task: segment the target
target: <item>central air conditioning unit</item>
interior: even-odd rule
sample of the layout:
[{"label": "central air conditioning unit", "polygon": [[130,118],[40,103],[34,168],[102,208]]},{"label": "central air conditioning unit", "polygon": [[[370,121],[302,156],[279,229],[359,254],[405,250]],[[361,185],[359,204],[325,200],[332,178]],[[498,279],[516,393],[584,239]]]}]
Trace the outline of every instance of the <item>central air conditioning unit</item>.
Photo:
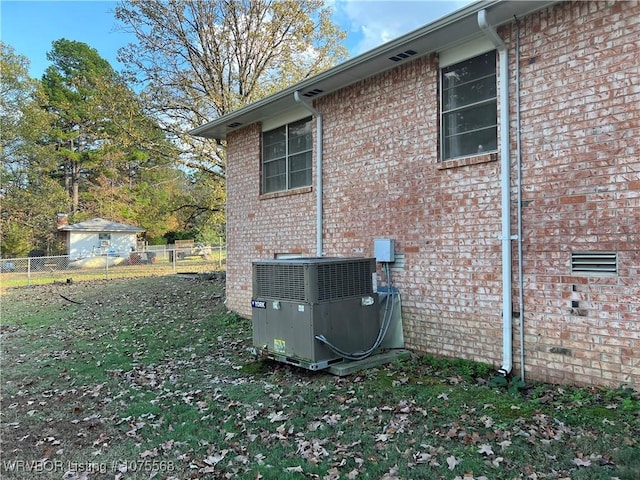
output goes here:
[{"label": "central air conditioning unit", "polygon": [[267,260],[253,263],[253,286],[252,309],[253,344],[257,352],[275,360],[313,370],[323,369],[342,361],[345,357],[336,352],[362,352],[375,344],[380,332],[379,305],[378,296],[373,290],[373,275],[376,270],[376,258],[338,258],[322,257]]}]

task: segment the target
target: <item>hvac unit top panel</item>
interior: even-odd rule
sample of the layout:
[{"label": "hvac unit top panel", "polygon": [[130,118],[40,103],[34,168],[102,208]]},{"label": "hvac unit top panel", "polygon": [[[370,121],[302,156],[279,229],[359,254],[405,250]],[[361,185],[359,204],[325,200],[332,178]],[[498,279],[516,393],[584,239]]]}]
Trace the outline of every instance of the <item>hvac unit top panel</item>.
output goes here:
[{"label": "hvac unit top panel", "polygon": [[253,263],[253,297],[304,302],[312,304],[344,298],[359,296],[368,296],[373,294],[372,276],[376,268],[376,258],[341,258],[321,257],[319,258],[301,258],[266,260]]}]

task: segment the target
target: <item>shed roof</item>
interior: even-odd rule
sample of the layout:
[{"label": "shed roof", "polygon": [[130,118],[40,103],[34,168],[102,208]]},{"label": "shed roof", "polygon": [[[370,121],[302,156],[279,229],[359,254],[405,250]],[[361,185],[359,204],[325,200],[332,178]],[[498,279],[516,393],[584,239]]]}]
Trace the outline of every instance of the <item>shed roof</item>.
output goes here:
[{"label": "shed roof", "polygon": [[414,59],[453,47],[483,35],[477,21],[477,13],[484,9],[490,24],[498,26],[511,22],[516,18],[547,7],[558,1],[534,0],[482,0],[471,4],[437,20],[323,72],[283,90],[191,130],[190,134],[220,141],[233,131],[296,108],[298,104],[294,98],[294,93],[298,91],[303,101],[322,97],[349,85],[378,74]]},{"label": "shed roof", "polygon": [[65,231],[76,232],[80,231],[91,232],[112,232],[135,233],[143,232],[146,231],[142,228],[111,221],[100,218],[96,218],[70,225],[66,225],[57,229],[60,231]]}]

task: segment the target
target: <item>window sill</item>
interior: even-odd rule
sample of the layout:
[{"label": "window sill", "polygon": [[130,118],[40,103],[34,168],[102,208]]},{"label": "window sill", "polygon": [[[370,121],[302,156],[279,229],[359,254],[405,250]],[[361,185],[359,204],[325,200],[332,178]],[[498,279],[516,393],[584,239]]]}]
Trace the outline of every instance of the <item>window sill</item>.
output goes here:
[{"label": "window sill", "polygon": [[261,194],[259,197],[260,200],[266,200],[283,197],[294,195],[309,193],[313,191],[313,187],[309,186],[289,190],[274,192],[267,193],[265,194]]},{"label": "window sill", "polygon": [[461,167],[497,161],[498,156],[497,152],[484,154],[442,161],[437,165],[437,169],[441,170]]}]

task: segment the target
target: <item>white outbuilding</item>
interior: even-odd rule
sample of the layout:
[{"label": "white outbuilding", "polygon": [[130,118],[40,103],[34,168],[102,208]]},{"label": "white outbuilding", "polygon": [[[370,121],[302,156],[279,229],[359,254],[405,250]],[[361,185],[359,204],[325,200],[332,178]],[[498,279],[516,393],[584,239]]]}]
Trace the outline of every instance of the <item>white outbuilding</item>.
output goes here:
[{"label": "white outbuilding", "polygon": [[59,226],[58,231],[67,247],[67,252],[70,260],[106,255],[112,256],[129,257],[130,252],[135,251],[137,243],[137,235],[146,231],[142,228],[99,218],[95,218],[79,223]]}]

